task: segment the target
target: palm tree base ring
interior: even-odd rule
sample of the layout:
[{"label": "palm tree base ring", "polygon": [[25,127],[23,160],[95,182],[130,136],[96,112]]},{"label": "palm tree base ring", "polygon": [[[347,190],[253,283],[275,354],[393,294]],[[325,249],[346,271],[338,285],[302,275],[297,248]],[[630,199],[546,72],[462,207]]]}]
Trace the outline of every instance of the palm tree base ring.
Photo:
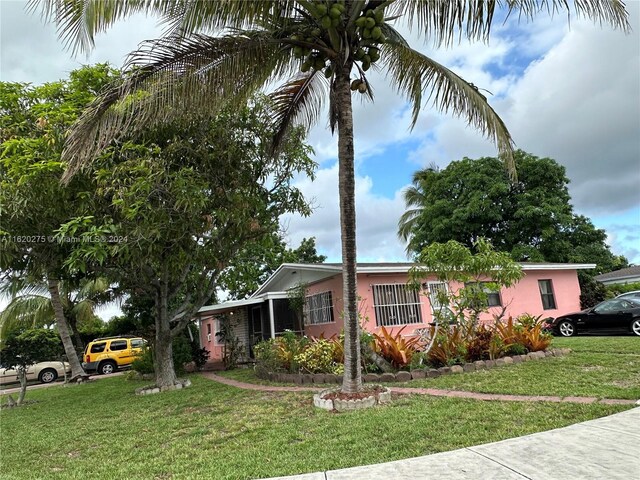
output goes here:
[{"label": "palm tree base ring", "polygon": [[368,387],[364,392],[352,395],[341,393],[341,388],[326,389],[314,395],[314,406],[325,410],[341,412],[369,408],[379,404],[389,403],[391,400],[391,392],[389,388],[377,385],[372,388]]}]

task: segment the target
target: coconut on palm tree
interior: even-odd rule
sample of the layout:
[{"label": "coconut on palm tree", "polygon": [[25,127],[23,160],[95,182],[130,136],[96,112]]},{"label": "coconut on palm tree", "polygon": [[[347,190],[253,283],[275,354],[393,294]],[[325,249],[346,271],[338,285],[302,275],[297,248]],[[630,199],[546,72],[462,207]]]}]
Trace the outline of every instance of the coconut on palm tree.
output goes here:
[{"label": "coconut on palm tree", "polygon": [[[353,393],[361,389],[359,333],[356,293],[356,229],[354,184],[354,144],[352,98],[358,95],[374,99],[368,73],[371,68],[384,70],[390,83],[412,103],[414,126],[424,101],[430,101],[436,109],[460,116],[495,143],[508,169],[513,173],[512,140],[505,125],[476,87],[412,47],[393,25],[402,20],[439,46],[452,44],[455,39],[486,40],[499,9],[529,21],[540,14],[572,9],[565,0],[509,0],[493,2],[424,0],[256,0],[250,1],[222,0],[201,2],[178,0],[96,2],[89,0],[44,0],[44,14],[57,22],[60,34],[76,51],[92,48],[94,35],[133,13],[143,12],[159,16],[168,27],[165,37],[143,43],[129,58],[121,80],[102,93],[76,124],[69,137],[63,158],[70,162],[67,177],[92,160],[104,148],[124,133],[172,120],[196,110],[213,114],[224,104],[245,102],[256,90],[269,89],[277,107],[274,153],[293,124],[313,125],[327,102],[330,129],[338,134],[339,183],[345,338],[345,371],[342,392]],[[629,29],[623,1],[583,0],[574,2],[575,13],[625,29]]]}]

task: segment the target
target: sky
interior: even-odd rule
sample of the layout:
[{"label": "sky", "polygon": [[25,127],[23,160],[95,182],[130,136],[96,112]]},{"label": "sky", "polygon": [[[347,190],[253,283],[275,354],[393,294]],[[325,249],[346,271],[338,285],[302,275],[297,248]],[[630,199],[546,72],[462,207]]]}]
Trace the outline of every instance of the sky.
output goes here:
[{"label": "sky", "polygon": [[[413,46],[479,87],[489,91],[488,101],[504,120],[519,148],[540,157],[550,157],[566,167],[574,212],[588,216],[596,226],[606,230],[612,251],[640,265],[640,2],[632,0],[627,5],[633,32],[627,34],[593,22],[563,15],[537,17],[535,23],[518,23],[516,18],[495,26],[489,44],[460,42],[447,49],[436,49],[400,24],[398,28],[405,33]],[[397,95],[381,71],[370,74],[376,102],[363,102],[354,96],[358,261],[406,261],[405,247],[397,237],[397,222],[405,208],[402,194],[416,170],[432,164],[444,167],[453,160],[497,155],[496,147],[461,121],[425,105],[414,129],[410,130],[410,110],[405,99]],[[73,57],[57,37],[54,25],[45,25],[37,14],[26,13],[23,1],[0,0],[0,80],[40,83],[62,79],[82,64],[109,62],[118,68],[140,41],[159,37],[163,30],[154,19],[138,16],[116,25],[97,38],[96,47],[88,56]],[[326,114],[310,132],[307,140],[314,149],[318,168],[315,180],[300,177],[294,181],[316,208],[309,218],[290,215],[281,218],[289,243],[296,247],[304,237],[316,237],[318,250],[332,261],[340,261],[340,244],[337,178],[337,139],[328,132]]]}]

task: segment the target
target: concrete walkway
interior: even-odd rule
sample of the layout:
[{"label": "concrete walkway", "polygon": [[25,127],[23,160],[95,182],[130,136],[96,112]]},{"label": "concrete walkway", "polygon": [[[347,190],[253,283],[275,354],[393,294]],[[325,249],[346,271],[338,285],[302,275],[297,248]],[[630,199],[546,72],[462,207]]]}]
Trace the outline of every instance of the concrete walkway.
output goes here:
[{"label": "concrete walkway", "polygon": [[627,480],[640,479],[640,408],[635,408],[624,412],[558,429],[473,447],[387,463],[277,478],[303,480],[394,480],[398,479],[437,480]]},{"label": "concrete walkway", "polygon": [[[474,392],[428,388],[413,388],[391,387],[392,393],[403,394],[413,394],[466,399],[490,401],[504,401],[525,402],[540,401],[556,403],[571,403],[590,404],[594,403],[614,405],[632,405],[637,404],[637,400],[621,399],[602,399],[594,397],[582,397],[570,396],[566,397],[552,396],[534,396],[499,394],[487,394]],[[211,380],[231,386],[248,390],[271,392],[318,392],[323,388],[311,387],[276,386],[253,384],[238,381],[221,376],[211,372],[202,372],[201,375]]]}]

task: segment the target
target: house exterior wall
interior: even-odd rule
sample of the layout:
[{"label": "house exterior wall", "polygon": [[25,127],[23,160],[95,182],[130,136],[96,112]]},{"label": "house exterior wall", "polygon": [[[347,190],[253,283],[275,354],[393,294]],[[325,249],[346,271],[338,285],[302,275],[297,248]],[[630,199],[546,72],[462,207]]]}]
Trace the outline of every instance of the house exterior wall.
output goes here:
[{"label": "house exterior wall", "polygon": [[[204,316],[200,321],[200,337],[201,345],[210,352],[209,362],[222,361],[224,354],[224,347],[222,342],[220,342],[216,334],[219,330],[218,315]],[[240,339],[241,345],[243,345],[246,354],[249,349],[249,325],[247,311],[247,307],[241,307],[225,313],[230,318],[234,336]],[[212,331],[209,337],[208,331]]]},{"label": "house exterior wall", "polygon": [[[511,316],[515,317],[525,313],[547,317],[555,317],[575,311],[580,310],[580,290],[576,270],[527,270],[522,280],[510,288],[505,288],[500,291],[502,307],[491,307],[488,313],[481,315],[480,320],[484,322],[493,322],[494,316],[504,312],[505,317]],[[394,274],[367,273],[358,275],[358,295],[360,299],[359,309],[364,328],[371,332],[379,332],[381,328],[376,325],[373,285],[389,284],[406,284],[408,277],[407,273]],[[334,310],[334,322],[315,325],[305,325],[305,334],[316,337],[320,336],[329,337],[333,335],[339,335],[343,327],[341,313],[343,309],[342,294],[342,276],[338,275],[311,285],[307,288],[307,295],[313,295],[331,290]],[[403,335],[412,335],[415,329],[427,328],[433,320],[430,302],[425,292],[420,292],[420,302],[421,322],[386,328],[393,334],[402,329]],[[538,280],[551,280],[556,305],[555,309],[544,310]],[[461,288],[463,284],[452,284],[451,288],[455,290]],[[425,282],[436,281],[435,277],[423,279]]]}]

